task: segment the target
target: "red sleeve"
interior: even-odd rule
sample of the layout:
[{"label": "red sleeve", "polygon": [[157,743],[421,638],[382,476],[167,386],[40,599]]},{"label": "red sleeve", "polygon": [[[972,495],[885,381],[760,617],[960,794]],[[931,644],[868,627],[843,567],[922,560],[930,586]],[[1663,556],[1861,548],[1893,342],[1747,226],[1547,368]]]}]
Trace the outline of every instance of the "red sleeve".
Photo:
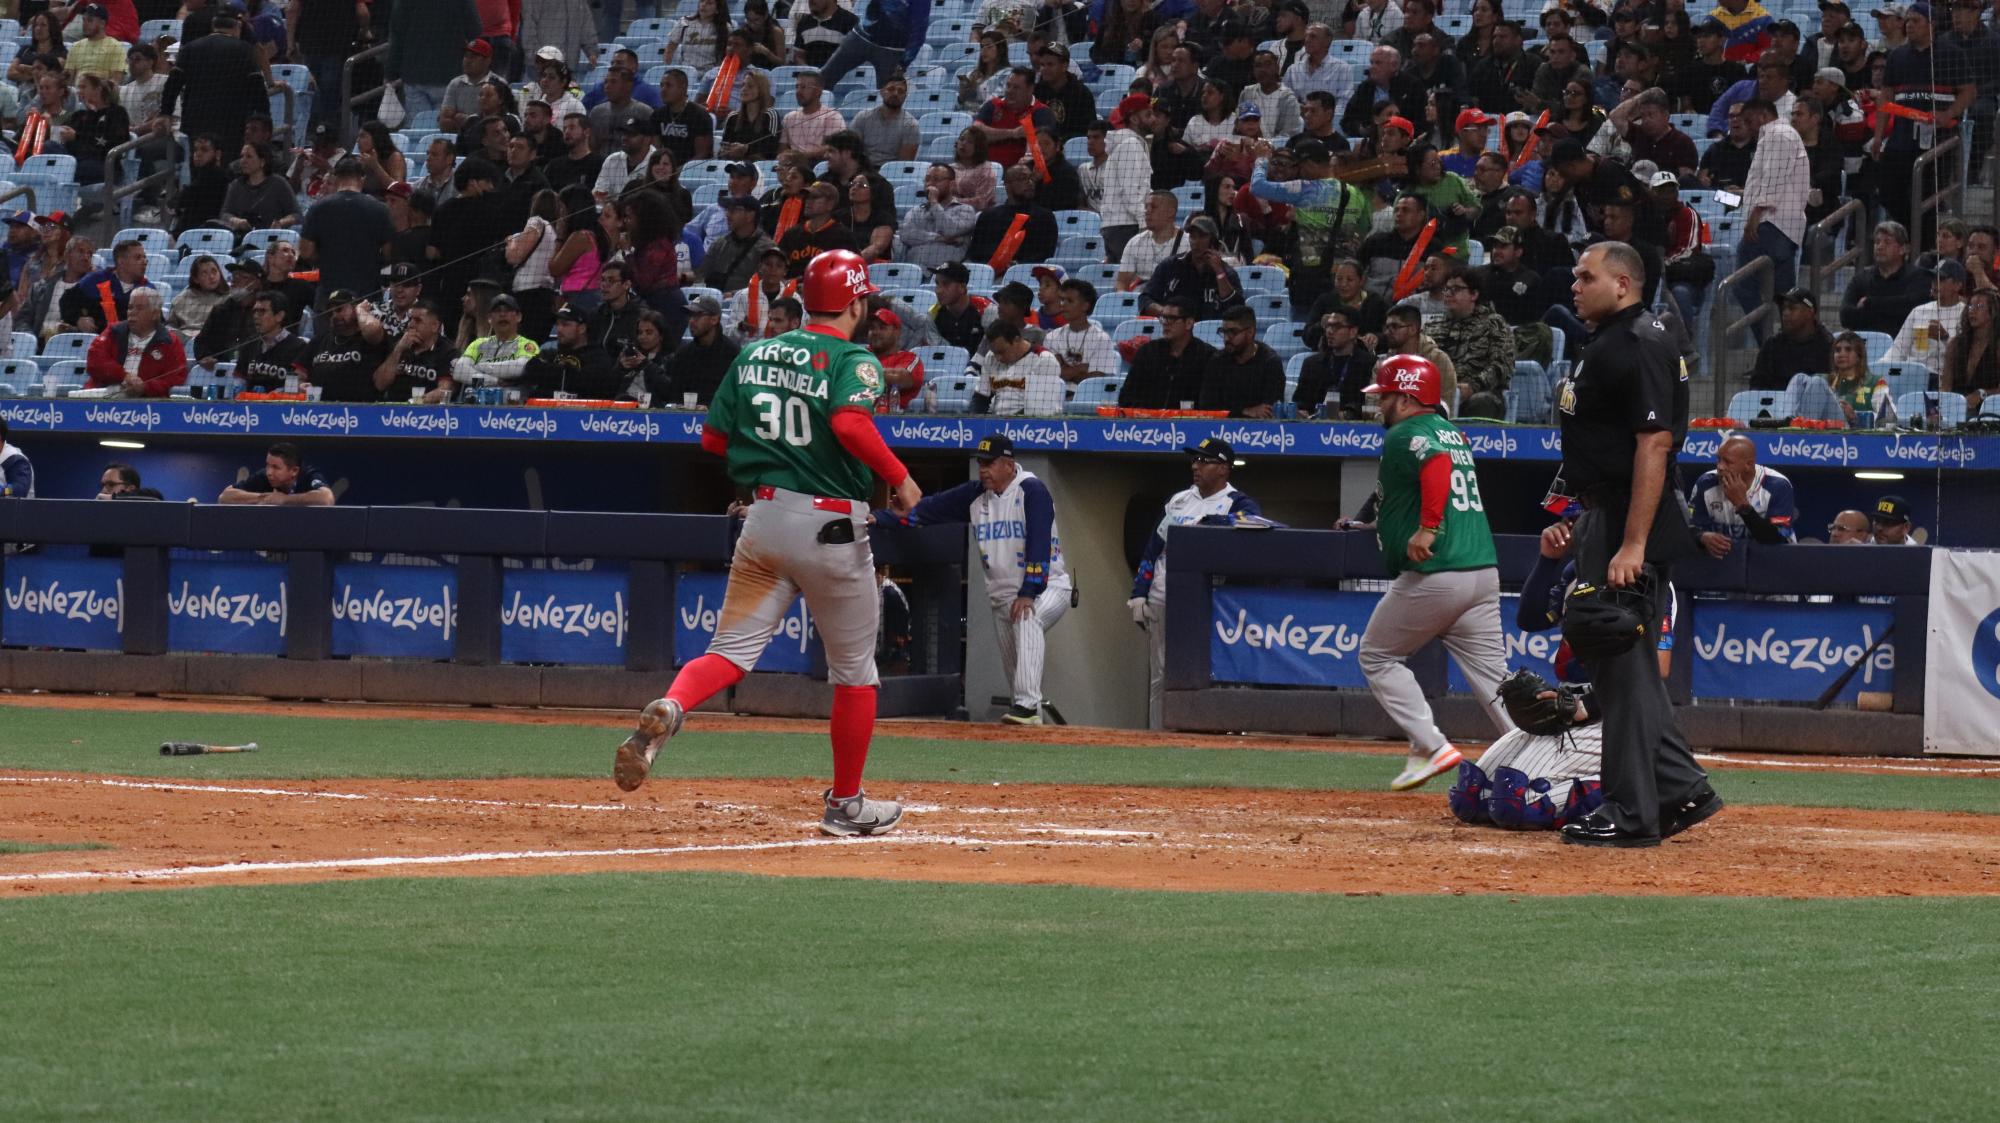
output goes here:
[{"label": "red sleeve", "polygon": [[703,450],[717,456],[722,456],[726,457],[728,449],[728,438],[723,432],[712,427],[704,426],[701,439],[701,446]]},{"label": "red sleeve", "polygon": [[1420,527],[1428,529],[1437,529],[1441,525],[1450,489],[1451,461],[1449,455],[1438,453],[1425,462],[1420,472]]},{"label": "red sleeve", "polygon": [[844,407],[836,410],[831,417],[831,426],[842,447],[861,461],[892,487],[900,484],[909,474],[904,465],[886,446],[874,424],[872,414],[857,407]]},{"label": "red sleeve", "polygon": [[97,387],[121,384],[125,375],[121,356],[114,356],[114,349],[108,328],[96,336],[86,353],[86,369],[89,385]]}]

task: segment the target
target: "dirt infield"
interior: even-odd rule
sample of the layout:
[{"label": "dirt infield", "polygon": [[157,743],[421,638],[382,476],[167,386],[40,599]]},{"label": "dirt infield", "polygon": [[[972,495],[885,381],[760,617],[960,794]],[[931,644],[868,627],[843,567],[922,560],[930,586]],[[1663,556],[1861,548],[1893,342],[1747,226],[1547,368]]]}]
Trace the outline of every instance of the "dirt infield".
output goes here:
[{"label": "dirt infield", "polygon": [[0,774],[0,818],[15,841],[97,843],[111,848],[14,854],[0,858],[0,895],[437,874],[513,875],[610,870],[722,870],[769,874],[1148,888],[1368,894],[1664,894],[1818,896],[1967,894],[2000,892],[2000,817],[1738,806],[1656,851],[1580,851],[1546,835],[1465,827],[1449,818],[1439,794],[1331,793],[1029,785],[905,784],[892,793],[913,804],[902,830],[877,840],[823,840],[812,828],[818,793],[807,781],[692,781],[660,783],[622,799],[608,780],[402,781],[186,781],[18,772]]},{"label": "dirt infield", "polygon": [[[808,780],[659,781],[628,797],[606,780],[174,780],[0,770],[0,818],[9,841],[106,847],[0,855],[0,895],[423,875],[516,875],[614,870],[722,870],[768,874],[1146,888],[1364,894],[1500,893],[1554,895],[1596,893],[1814,897],[2000,893],[2000,816],[1738,806],[1656,851],[1607,852],[1566,847],[1552,834],[1507,832],[1459,825],[1444,808],[1442,780],[1416,794],[1052,785],[883,784],[876,790],[911,805],[902,829],[881,839],[831,840],[816,834],[817,784]],[[31,695],[0,697],[0,703],[94,711],[253,712],[303,717],[451,720],[627,728],[630,715],[600,712]],[[942,722],[897,721],[879,727],[884,736],[1075,744],[1401,753],[1401,745],[1274,737],[1230,737],[1078,728],[1015,730]],[[1718,764],[1874,772],[1996,772],[1991,762],[1707,758]],[[823,733],[820,722],[695,715],[691,728],[719,732]]]}]

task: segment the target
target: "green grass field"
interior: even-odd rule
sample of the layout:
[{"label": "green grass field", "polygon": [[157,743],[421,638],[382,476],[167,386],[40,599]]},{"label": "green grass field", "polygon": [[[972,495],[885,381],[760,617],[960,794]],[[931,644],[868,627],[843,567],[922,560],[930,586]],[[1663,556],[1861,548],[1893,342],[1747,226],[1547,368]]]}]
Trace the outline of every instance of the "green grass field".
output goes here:
[{"label": "green grass field", "polygon": [[[0,899],[0,1120],[764,1120],[878,1118],[926,1120],[1843,1120],[1984,1118],[1991,1108],[1982,1077],[2000,1040],[2000,900],[1382,897],[1147,892],[655,873],[518,878],[425,878]],[[601,776],[618,733],[597,727],[0,709],[0,767],[183,777]],[[881,737],[870,774],[883,779],[1379,789],[1394,760],[1361,754],[1022,745]],[[1716,783],[1731,801],[1991,812],[1994,779],[1724,770]],[[816,776],[827,768],[823,740],[812,735],[693,733],[675,740],[665,776]],[[260,741],[256,755],[162,759],[163,740]]]}]

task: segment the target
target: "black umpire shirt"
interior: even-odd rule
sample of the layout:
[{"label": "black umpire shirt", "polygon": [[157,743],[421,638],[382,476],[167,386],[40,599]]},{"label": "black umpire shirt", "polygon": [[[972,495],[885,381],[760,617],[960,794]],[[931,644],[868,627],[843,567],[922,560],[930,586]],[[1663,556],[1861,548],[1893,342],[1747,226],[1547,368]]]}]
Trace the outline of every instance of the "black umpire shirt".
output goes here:
[{"label": "black umpire shirt", "polygon": [[[1663,429],[1672,433],[1675,456],[1684,440],[1688,423],[1689,391],[1684,363],[1669,331],[1651,311],[1636,304],[1613,315],[1594,331],[1579,362],[1557,390],[1563,456],[1562,477],[1572,495],[1621,509],[1629,500],[1638,435]],[[1671,459],[1666,484],[1669,494],[1678,491]]]}]

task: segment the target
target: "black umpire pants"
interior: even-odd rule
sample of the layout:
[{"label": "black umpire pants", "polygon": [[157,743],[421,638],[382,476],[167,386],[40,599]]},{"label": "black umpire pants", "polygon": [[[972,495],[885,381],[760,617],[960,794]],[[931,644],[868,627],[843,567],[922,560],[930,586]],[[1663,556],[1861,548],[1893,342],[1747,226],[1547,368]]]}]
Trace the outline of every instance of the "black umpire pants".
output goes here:
[{"label": "black umpire pants", "polygon": [[[1658,671],[1657,645],[1661,606],[1657,601],[1648,610],[1648,635],[1623,653],[1602,661],[1586,662],[1602,716],[1602,760],[1603,810],[1621,832],[1658,835],[1661,804],[1680,803],[1707,787],[1707,775],[1694,758],[1691,745],[1677,724],[1665,683]],[[1620,502],[1586,510],[1576,525],[1578,579],[1605,588],[1609,562],[1622,544],[1627,508]],[[1649,538],[1648,558],[1658,573],[1655,598],[1670,580],[1670,563],[1682,543],[1661,540],[1663,535],[1686,538],[1685,519],[1673,518],[1671,508],[1665,506]],[[1678,501],[1671,493],[1662,502],[1669,505]]]}]

